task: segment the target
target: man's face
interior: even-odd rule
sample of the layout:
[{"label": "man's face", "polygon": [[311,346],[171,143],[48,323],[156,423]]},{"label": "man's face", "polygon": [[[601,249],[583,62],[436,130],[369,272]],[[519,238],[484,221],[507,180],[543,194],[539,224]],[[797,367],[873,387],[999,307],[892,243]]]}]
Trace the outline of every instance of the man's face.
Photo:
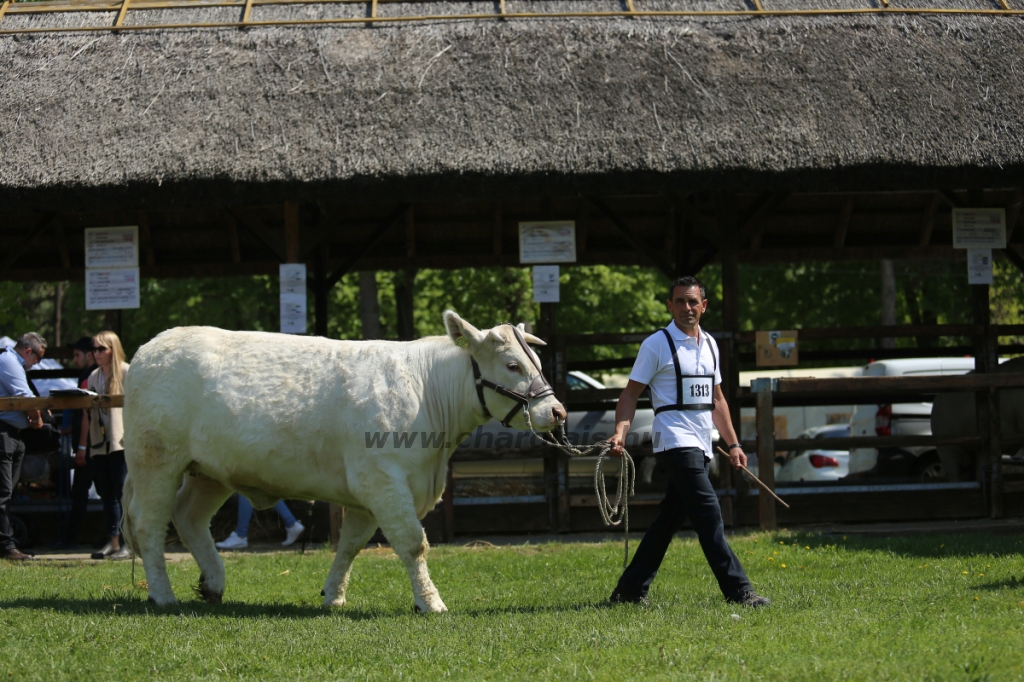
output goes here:
[{"label": "man's face", "polygon": [[75,349],[73,352],[73,360],[77,368],[82,369],[92,365],[92,353],[87,353],[81,350]]},{"label": "man's face", "polygon": [[667,301],[668,310],[679,328],[694,333],[707,306],[707,300],[701,298],[699,287],[695,286],[688,287],[676,286],[673,291],[673,297]]},{"label": "man's face", "polygon": [[39,363],[43,357],[42,354],[29,347],[30,348],[19,349],[18,352],[23,359],[25,369],[27,370]]}]

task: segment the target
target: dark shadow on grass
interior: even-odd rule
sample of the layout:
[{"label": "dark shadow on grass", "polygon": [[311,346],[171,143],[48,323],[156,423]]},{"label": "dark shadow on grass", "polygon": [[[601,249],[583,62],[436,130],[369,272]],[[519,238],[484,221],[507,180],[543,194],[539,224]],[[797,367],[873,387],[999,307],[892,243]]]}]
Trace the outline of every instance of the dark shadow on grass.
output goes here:
[{"label": "dark shadow on grass", "polygon": [[1020,536],[1008,536],[989,533],[965,534],[946,534],[940,533],[890,537],[849,535],[829,534],[798,532],[774,534],[770,542],[777,544],[781,541],[788,546],[795,544],[801,549],[808,546],[812,549],[834,545],[850,550],[889,552],[897,555],[927,559],[982,556],[996,558],[1019,555],[1024,551]]},{"label": "dark shadow on grass", "polygon": [[972,589],[988,591],[998,591],[1006,589],[1024,589],[1024,576],[1020,577],[1013,577],[1003,580],[991,582],[973,587]]}]

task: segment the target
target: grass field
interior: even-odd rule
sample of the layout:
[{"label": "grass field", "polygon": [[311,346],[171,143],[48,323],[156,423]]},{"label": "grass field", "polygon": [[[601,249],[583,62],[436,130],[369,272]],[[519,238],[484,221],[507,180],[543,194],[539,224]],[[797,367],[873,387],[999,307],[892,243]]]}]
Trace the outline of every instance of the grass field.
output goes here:
[{"label": "grass field", "polygon": [[1024,540],[1018,536],[960,535],[883,539],[779,533],[736,536],[731,541],[757,588],[775,601],[771,609],[745,611],[723,602],[695,540],[675,540],[651,594],[651,607],[605,605],[621,567],[622,543],[533,545],[510,547],[435,547],[430,556],[432,575],[451,612],[438,616],[414,615],[408,579],[402,565],[388,549],[366,550],[356,562],[346,608],[328,611],[319,606],[319,592],[331,557],[324,551],[237,555],[227,559],[228,591],[223,605],[207,606],[191,593],[199,572],[191,560],[170,565],[171,577],[181,603],[176,608],[156,609],[145,601],[145,591],[131,585],[129,563],[0,563],[1,674],[8,680],[194,678],[297,679],[533,679],[566,678],[618,680],[647,679],[869,679],[1024,680]]}]

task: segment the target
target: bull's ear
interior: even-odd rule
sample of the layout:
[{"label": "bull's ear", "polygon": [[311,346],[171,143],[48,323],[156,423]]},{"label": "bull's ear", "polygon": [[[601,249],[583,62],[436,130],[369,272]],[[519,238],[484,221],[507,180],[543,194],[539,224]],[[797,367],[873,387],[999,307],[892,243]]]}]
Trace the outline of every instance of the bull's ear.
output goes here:
[{"label": "bull's ear", "polygon": [[458,345],[464,348],[471,344],[476,345],[481,341],[484,335],[472,325],[461,318],[458,314],[451,310],[446,310],[443,315],[444,324],[449,337]]}]

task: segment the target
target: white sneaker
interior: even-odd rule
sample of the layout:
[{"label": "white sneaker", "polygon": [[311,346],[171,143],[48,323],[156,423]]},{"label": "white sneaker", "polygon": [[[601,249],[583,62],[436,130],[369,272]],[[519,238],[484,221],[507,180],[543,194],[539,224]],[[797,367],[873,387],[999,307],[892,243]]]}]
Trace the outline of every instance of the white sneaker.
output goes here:
[{"label": "white sneaker", "polygon": [[240,549],[248,547],[248,543],[247,538],[238,536],[234,531],[223,541],[215,543],[215,546],[220,549]]},{"label": "white sneaker", "polygon": [[286,538],[284,542],[282,542],[282,546],[286,547],[292,545],[300,536],[304,532],[305,528],[300,521],[296,521],[294,525],[286,529]]}]

